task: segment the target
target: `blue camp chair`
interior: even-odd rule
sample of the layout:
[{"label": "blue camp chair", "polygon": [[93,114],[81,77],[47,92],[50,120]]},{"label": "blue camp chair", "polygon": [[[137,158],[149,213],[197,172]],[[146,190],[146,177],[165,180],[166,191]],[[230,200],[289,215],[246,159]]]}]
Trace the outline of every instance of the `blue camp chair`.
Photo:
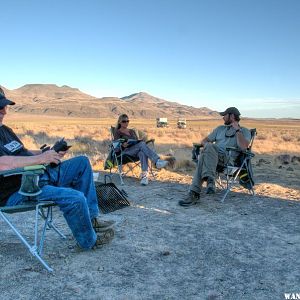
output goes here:
[{"label": "blue camp chair", "polygon": [[[51,201],[38,202],[38,196],[41,192],[41,191],[38,185],[39,176],[44,172],[46,166],[40,165],[33,166],[9,170],[0,172],[0,177],[5,178],[11,176],[22,176],[22,181],[19,193],[24,196],[24,200],[22,204],[11,206],[0,206],[0,216],[4,221],[13,231],[30,252],[49,272],[53,271],[42,257],[45,238],[46,233],[46,229],[53,229],[60,237],[64,239],[66,238],[53,223],[53,207],[57,205]],[[17,228],[17,227],[7,215],[23,212],[28,212],[30,211],[35,211],[34,235],[33,242],[28,240]],[[40,219],[43,224],[40,235],[39,224]]]},{"label": "blue camp chair", "polygon": [[[111,126],[111,142],[109,146],[109,153],[105,161],[104,166],[105,170],[109,169],[111,176],[115,175],[119,175],[121,185],[124,185],[124,181],[123,178],[128,174],[133,174],[134,169],[140,168],[141,164],[140,163],[139,158],[128,155],[123,153],[121,145],[122,139],[118,140],[114,140],[115,127]],[[153,166],[151,161],[149,167],[149,172],[152,177],[155,178],[155,175],[153,171]],[[151,139],[146,141],[146,144],[150,145],[150,147],[154,148],[154,144],[155,140]],[[125,165],[128,167],[127,171],[124,171],[123,165]],[[137,131],[136,134],[138,136]]]}]

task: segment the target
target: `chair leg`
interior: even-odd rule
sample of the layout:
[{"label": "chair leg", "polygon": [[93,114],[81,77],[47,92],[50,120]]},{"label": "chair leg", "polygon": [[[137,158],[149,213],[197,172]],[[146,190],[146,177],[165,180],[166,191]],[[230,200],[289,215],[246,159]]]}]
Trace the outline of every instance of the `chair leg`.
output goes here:
[{"label": "chair leg", "polygon": [[154,181],[156,178],[157,173],[154,173],[153,167],[153,163],[154,162],[150,161],[149,166],[149,171]]},{"label": "chair leg", "polygon": [[[221,202],[225,202],[224,201],[227,195],[230,191],[232,186],[236,181],[243,167],[245,166],[248,173],[249,173],[248,167],[247,166],[246,161],[244,161],[239,169],[233,178],[230,179],[230,178],[227,173],[226,178],[227,185],[225,193],[221,200]],[[252,183],[251,184],[251,189],[248,190],[253,197],[255,194]]]},{"label": "chair leg", "polygon": [[116,175],[118,175],[120,179],[120,183],[121,185],[125,185],[123,179],[122,172],[122,167],[120,172],[119,166],[120,167],[121,166],[117,165],[117,171],[113,172],[113,170],[114,169],[110,168],[110,174],[111,178]]},{"label": "chair leg", "polygon": [[118,165],[118,173],[120,180],[121,185],[123,186],[124,184],[122,173],[123,172],[122,169],[122,165]]},{"label": "chair leg", "polygon": [[[117,166],[118,168],[118,172],[120,179],[120,181],[121,185],[125,185],[123,178],[123,176],[126,176],[130,171],[133,175],[134,174],[133,171],[137,166],[139,166],[140,163],[139,162],[131,161],[133,162],[127,163],[127,165],[129,169],[125,172],[123,172],[123,165],[121,164]],[[130,163],[133,164],[134,164],[134,166],[130,166]],[[122,164],[122,161],[121,162]]]},{"label": "chair leg", "polygon": [[[43,253],[43,248],[45,239],[46,229],[49,228],[53,229],[61,238],[66,239],[65,235],[57,229],[53,222],[53,215],[52,206],[48,206],[47,208],[42,208],[46,203],[41,203],[36,205],[35,212],[34,238],[34,242],[32,246],[22,235],[19,231],[10,221],[1,210],[0,215],[3,219],[11,228],[17,236],[29,250],[32,255],[37,258],[37,260],[48,270],[46,271],[52,272],[53,270],[46,262],[42,257]],[[39,224],[39,216],[44,220],[44,223],[40,238],[39,237],[38,222]],[[43,209],[47,209],[46,214]]]},{"label": "chair leg", "polygon": [[34,246],[36,249],[39,248],[38,252],[42,257],[43,252],[43,248],[45,236],[47,223],[47,219],[49,218],[49,206],[47,209],[47,218],[44,223],[40,240],[40,243],[38,240],[38,228],[39,214],[40,216],[39,212],[41,208],[40,208],[38,204],[36,207],[35,214],[35,221],[34,240]]},{"label": "chair leg", "polygon": [[[66,236],[54,225],[53,220],[53,207],[49,207],[50,209],[49,214],[49,218],[47,222],[47,227],[54,230],[62,239],[66,239]],[[47,217],[44,212],[43,208],[41,208],[39,212],[40,216],[46,221]]]},{"label": "chair leg", "polygon": [[33,256],[36,257],[39,262],[45,267],[47,271],[52,272],[53,270],[43,259],[40,255],[37,249],[37,243],[36,230],[37,226],[35,223],[35,231],[34,244],[32,247],[27,241],[15,227],[4,214],[1,210],[0,212],[0,215],[3,219],[10,227],[21,241],[28,249]]},{"label": "chair leg", "polygon": [[[250,178],[250,182],[251,188],[249,189],[249,193],[253,196],[255,196],[255,192],[253,188],[253,185],[251,180]],[[250,174],[249,167],[248,169],[248,165],[249,164],[245,163],[246,169],[248,174]]]},{"label": "chair leg", "polygon": [[237,177],[238,177],[241,170],[240,168],[237,173],[236,173],[234,177],[230,177],[227,171],[226,178],[226,188],[225,193],[222,198],[221,201],[221,202],[225,202],[224,201],[228,194],[230,192],[233,185],[236,181]]},{"label": "chair leg", "polygon": [[223,203],[225,199],[230,191],[231,190],[227,188],[225,191],[225,193],[222,198],[221,201]]},{"label": "chair leg", "polygon": [[40,240],[39,245],[39,253],[41,257],[43,254],[43,247],[45,238],[46,230],[47,228],[51,228],[56,232],[63,238],[65,239],[66,237],[52,224],[52,207],[47,207],[47,213],[44,212],[43,207],[41,207],[37,206],[36,215],[37,213],[36,220],[36,233],[35,231],[36,239],[36,246],[38,246],[38,230],[37,232],[38,217],[39,215],[43,218],[44,222],[44,223]]},{"label": "chair leg", "polygon": [[250,182],[251,186],[250,190],[249,188],[249,193],[253,196],[255,196],[255,192],[253,187],[252,182]]}]

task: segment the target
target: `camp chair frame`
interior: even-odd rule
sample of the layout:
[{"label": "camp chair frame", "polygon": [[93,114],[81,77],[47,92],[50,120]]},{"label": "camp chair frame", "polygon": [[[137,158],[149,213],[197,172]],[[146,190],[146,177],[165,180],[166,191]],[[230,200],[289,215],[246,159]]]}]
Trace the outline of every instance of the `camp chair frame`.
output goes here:
[{"label": "camp chair frame", "polygon": [[[233,147],[227,147],[226,150],[228,153],[228,157],[230,157],[233,151],[239,153],[238,160],[239,161],[238,165],[233,166],[229,164],[229,160],[224,166],[217,166],[217,177],[216,182],[220,187],[225,189],[224,195],[223,195],[220,202],[224,202],[224,201],[234,185],[239,184],[248,189],[251,195],[255,196],[254,186],[253,175],[251,163],[251,159],[256,155],[251,151],[253,144],[254,140],[257,134],[256,128],[252,128],[254,129],[250,129],[251,137],[248,148],[245,150],[241,150],[237,148]],[[201,148],[200,144],[193,144],[192,160],[196,162]],[[248,178],[247,185],[244,185],[242,179],[242,173],[247,174]],[[225,180],[225,184],[223,183]]]},{"label": "camp chair frame", "polygon": [[[65,235],[53,224],[53,208],[57,205],[52,201],[40,201],[34,200],[36,196],[29,196],[27,192],[26,200],[22,204],[11,206],[0,206],[0,216],[9,226],[21,241],[25,245],[29,251],[43,266],[47,271],[52,272],[53,270],[42,257],[43,255],[43,250],[46,232],[46,229],[53,229],[61,238],[66,239]],[[30,211],[35,211],[34,230],[33,242],[25,238],[17,227],[13,223],[7,215],[7,214],[11,214],[23,212],[28,212]],[[26,176],[29,171],[32,175],[32,171],[35,167],[35,170],[39,170],[45,166],[39,166],[30,167],[30,171],[28,168],[20,168],[12,170],[4,171],[0,172],[0,175],[5,177],[13,175],[17,175],[22,174],[22,176]],[[44,223],[42,227],[41,234],[39,234],[39,222],[40,218]],[[40,174],[38,171],[37,176]],[[19,191],[21,194],[23,193]]]},{"label": "camp chair frame", "polygon": [[[239,163],[234,166],[230,165],[228,161],[224,166],[218,166],[217,168],[218,178],[216,182],[222,187],[222,174],[225,178],[225,192],[221,199],[221,202],[225,202],[224,201],[234,185],[236,184],[240,184],[244,187],[247,188],[251,195],[254,196],[255,192],[253,188],[254,186],[253,175],[251,163],[251,159],[256,155],[251,151],[253,143],[257,133],[256,128],[252,128],[254,129],[250,129],[251,137],[249,145],[246,150],[241,150],[237,148],[233,147],[227,147],[226,150],[228,153],[228,157],[230,157],[233,151],[239,153],[238,159]],[[242,184],[242,179],[243,173],[250,177],[248,179],[247,186]]]},{"label": "camp chair frame", "polygon": [[[105,168],[109,168],[111,176],[115,175],[119,175],[121,185],[124,185],[124,181],[123,179],[127,174],[132,173],[133,175],[133,170],[138,167],[141,167],[141,164],[139,158],[128,155],[123,153],[121,146],[121,140],[114,140],[115,127],[112,125],[110,130],[111,136],[111,143],[109,146],[109,156],[111,159],[108,164],[108,159],[106,159]],[[155,175],[153,171],[153,165],[150,160],[149,167],[149,172],[152,177],[155,178]],[[147,144],[151,144],[154,149],[154,145],[155,139],[151,139],[144,142]],[[124,171],[123,165],[127,165],[128,169],[127,171]],[[113,170],[116,166],[116,171],[113,175]],[[137,137],[138,135],[137,131],[134,129],[136,133]]]}]

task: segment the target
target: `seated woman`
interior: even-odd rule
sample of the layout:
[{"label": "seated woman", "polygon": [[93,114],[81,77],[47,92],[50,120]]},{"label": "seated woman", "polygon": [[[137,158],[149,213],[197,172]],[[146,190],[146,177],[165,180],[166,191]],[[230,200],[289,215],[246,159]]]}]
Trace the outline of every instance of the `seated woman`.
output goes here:
[{"label": "seated woman", "polygon": [[168,164],[169,161],[161,160],[159,156],[151,149],[148,146],[144,141],[140,141],[135,144],[130,145],[126,140],[134,140],[138,141],[138,137],[133,129],[128,129],[129,119],[125,113],[119,116],[114,134],[114,140],[117,140],[121,138],[126,141],[122,144],[123,153],[140,159],[141,164],[142,174],[141,185],[148,185],[148,158],[152,161],[158,169],[163,168]]}]

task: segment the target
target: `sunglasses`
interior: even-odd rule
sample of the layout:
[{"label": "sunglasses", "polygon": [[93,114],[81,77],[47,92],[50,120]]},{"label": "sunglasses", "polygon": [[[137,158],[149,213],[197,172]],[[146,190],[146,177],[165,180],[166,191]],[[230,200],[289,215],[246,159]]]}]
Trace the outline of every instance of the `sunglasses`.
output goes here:
[{"label": "sunglasses", "polygon": [[122,120],[121,123],[129,123],[129,120]]}]

